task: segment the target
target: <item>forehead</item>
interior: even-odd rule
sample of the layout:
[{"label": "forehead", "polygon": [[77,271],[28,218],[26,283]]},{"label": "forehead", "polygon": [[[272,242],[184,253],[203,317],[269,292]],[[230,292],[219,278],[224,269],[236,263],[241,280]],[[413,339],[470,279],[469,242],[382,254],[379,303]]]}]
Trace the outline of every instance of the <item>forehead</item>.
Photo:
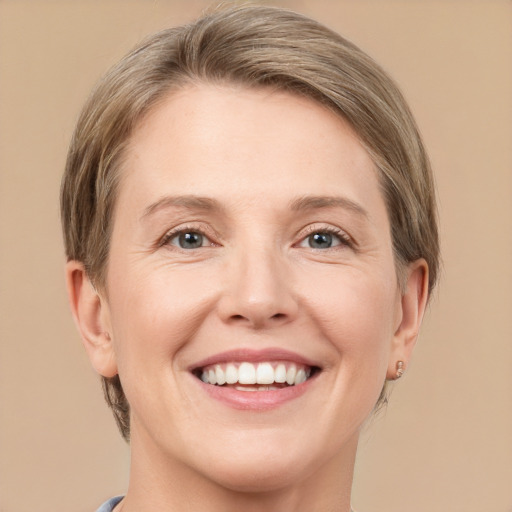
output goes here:
[{"label": "forehead", "polygon": [[326,196],[341,193],[351,199],[371,203],[380,192],[375,166],[353,130],[346,121],[317,102],[295,94],[267,89],[251,89],[229,86],[197,85],[187,87],[169,94],[145,117],[133,133],[123,164],[119,202],[129,197],[131,207],[143,208],[158,195],[191,193],[207,197],[212,195],[221,200],[258,201],[262,199],[282,201],[312,194]]}]

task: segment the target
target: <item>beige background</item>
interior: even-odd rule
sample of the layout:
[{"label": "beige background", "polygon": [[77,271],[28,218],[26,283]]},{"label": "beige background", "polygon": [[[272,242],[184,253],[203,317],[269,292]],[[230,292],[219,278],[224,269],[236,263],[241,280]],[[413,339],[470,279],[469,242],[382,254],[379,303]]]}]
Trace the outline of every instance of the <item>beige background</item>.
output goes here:
[{"label": "beige background", "polygon": [[[512,512],[512,3],[508,1],[453,1],[313,0],[268,2],[296,8],[329,24],[373,55],[400,83],[415,112],[430,152],[438,182],[445,266],[441,286],[429,313],[411,370],[396,388],[387,412],[369,425],[360,449],[353,503],[360,512]],[[58,189],[68,140],[81,104],[99,75],[148,32],[193,18],[208,2],[179,0],[85,1],[0,0],[0,235],[0,335],[0,512],[37,512],[93,511],[105,498],[125,490],[129,455],[103,402],[98,381],[89,366],[69,315],[63,284],[63,255],[58,215]]]}]

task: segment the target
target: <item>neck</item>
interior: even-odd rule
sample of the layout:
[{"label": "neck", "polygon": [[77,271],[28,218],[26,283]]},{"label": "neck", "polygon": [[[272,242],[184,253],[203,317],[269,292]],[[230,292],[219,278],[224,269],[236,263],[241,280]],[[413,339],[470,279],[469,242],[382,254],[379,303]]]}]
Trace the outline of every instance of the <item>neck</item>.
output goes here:
[{"label": "neck", "polygon": [[129,489],[120,509],[123,512],[146,512],[157,510],[164,512],[191,512],[199,510],[206,512],[262,512],[301,512],[305,510],[309,512],[350,512],[350,496],[357,443],[357,436],[345,445],[345,451],[326,460],[299,481],[287,482],[281,478],[277,488],[271,488],[266,484],[259,488],[257,482],[251,482],[251,486],[245,489],[232,489],[202,474],[175,458],[164,457],[160,448],[144,442],[140,432],[132,432],[132,460]]}]

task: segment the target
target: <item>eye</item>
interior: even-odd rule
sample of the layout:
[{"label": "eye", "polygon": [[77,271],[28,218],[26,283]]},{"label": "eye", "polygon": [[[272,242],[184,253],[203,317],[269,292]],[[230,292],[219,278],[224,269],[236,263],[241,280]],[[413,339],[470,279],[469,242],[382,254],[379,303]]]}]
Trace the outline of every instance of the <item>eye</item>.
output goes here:
[{"label": "eye", "polygon": [[168,245],[187,250],[197,249],[203,247],[209,247],[214,245],[206,235],[197,229],[183,228],[184,229],[174,230],[166,234],[160,244],[161,246]]},{"label": "eye", "polygon": [[331,233],[327,232],[318,232],[310,235],[305,239],[309,247],[316,249],[324,249],[333,247],[340,244],[339,239]]},{"label": "eye", "polygon": [[299,247],[315,249],[328,249],[340,246],[351,246],[351,242],[349,237],[343,231],[335,229],[314,229],[299,243]]},{"label": "eye", "polygon": [[204,246],[204,240],[208,240],[201,233],[190,231],[192,232],[182,232],[175,236],[169,241],[172,245],[176,245],[183,249],[195,249]]}]

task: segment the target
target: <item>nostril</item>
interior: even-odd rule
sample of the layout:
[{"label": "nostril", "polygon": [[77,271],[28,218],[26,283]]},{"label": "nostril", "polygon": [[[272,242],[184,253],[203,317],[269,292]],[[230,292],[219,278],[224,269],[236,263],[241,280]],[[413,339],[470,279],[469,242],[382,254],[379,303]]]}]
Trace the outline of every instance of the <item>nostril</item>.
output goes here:
[{"label": "nostril", "polygon": [[277,320],[282,319],[286,317],[286,315],[282,313],[279,313],[275,314],[270,318],[275,319]]}]

